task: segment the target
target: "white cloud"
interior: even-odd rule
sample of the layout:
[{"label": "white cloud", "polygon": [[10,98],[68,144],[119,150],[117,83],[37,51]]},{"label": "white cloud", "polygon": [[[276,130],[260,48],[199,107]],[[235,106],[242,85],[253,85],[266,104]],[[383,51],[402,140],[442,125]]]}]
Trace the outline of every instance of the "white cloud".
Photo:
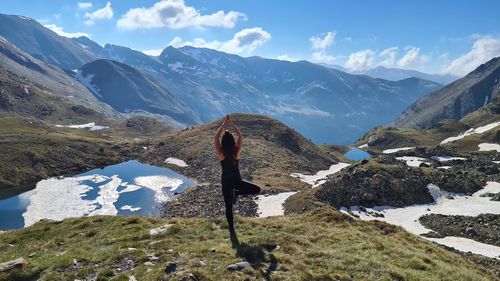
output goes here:
[{"label": "white cloud", "polygon": [[117,22],[117,27],[124,29],[157,28],[164,27],[172,29],[178,29],[190,27],[219,27],[230,28],[234,27],[236,22],[241,18],[246,21],[246,15],[240,12],[230,11],[226,13],[223,11],[218,11],[212,14],[203,15],[193,7],[186,6],[184,0],[163,0],[156,3],[152,7],[146,8],[134,8],[127,11]]},{"label": "white cloud", "polygon": [[352,37],[348,36],[350,37],[346,37],[342,40],[349,42],[353,41],[352,40]]},{"label": "white cloud", "polygon": [[182,38],[178,36],[175,37],[175,38],[170,41],[168,45],[170,45],[176,47],[182,46],[183,42]]},{"label": "white cloud", "polygon": [[45,27],[53,31],[59,35],[62,36],[69,38],[75,38],[83,36],[90,38],[91,38],[91,35],[87,33],[81,32],[77,32],[71,33],[63,31],[63,28],[54,24],[44,24],[44,28]]},{"label": "white cloud", "polygon": [[219,50],[225,52],[236,54],[246,53],[250,53],[256,49],[259,46],[263,44],[267,41],[271,39],[271,34],[259,27],[255,27],[241,30],[234,35],[232,39],[222,42],[217,40],[211,41],[206,41],[202,38],[196,38],[192,41],[184,41],[178,36],[173,39],[169,44],[170,45],[176,47],[186,46],[201,47]]},{"label": "white cloud", "polygon": [[81,10],[87,10],[91,8],[92,8],[92,3],[90,2],[78,2],[78,9]]},{"label": "white cloud", "polygon": [[387,66],[394,66],[396,62],[396,57],[398,53],[398,47],[391,47],[389,48],[388,48],[379,53],[379,57],[384,58],[384,59],[381,63],[380,61],[380,65]]},{"label": "white cloud", "polygon": [[107,2],[106,6],[102,8],[90,13],[88,11],[84,16],[88,19],[83,23],[86,25],[92,25],[96,22],[94,21],[109,19],[113,18],[113,10],[110,2]]},{"label": "white cloud", "polygon": [[411,67],[420,66],[426,63],[430,59],[428,56],[420,54],[420,48],[411,46],[408,46],[404,48],[407,51],[405,55],[399,60],[398,59],[397,65],[401,67]]},{"label": "white cloud", "polygon": [[335,36],[336,36],[336,32],[327,32],[323,38],[315,36],[314,36],[309,39],[312,45],[312,49],[315,50],[324,50],[331,46],[334,42]]},{"label": "white cloud", "polygon": [[461,76],[465,75],[472,71],[480,65],[495,57],[500,56],[500,37],[484,36],[475,40],[472,47],[470,51],[463,55],[453,60],[448,64],[443,67],[443,73],[447,74],[451,74]]},{"label": "white cloud", "polygon": [[320,63],[332,63],[335,59],[335,57],[327,54],[326,51],[329,47],[333,45],[335,40],[336,32],[328,32],[322,37],[314,36],[309,39],[313,51],[312,56],[312,61]]},{"label": "white cloud", "polygon": [[145,50],[141,52],[143,53],[150,56],[159,56],[163,50],[164,49],[154,49],[150,50]]},{"label": "white cloud", "polygon": [[370,68],[374,65],[373,60],[374,62],[374,58],[375,52],[369,49],[365,49],[367,50],[358,51],[358,52],[351,53],[346,63],[345,62],[345,67],[353,71],[358,71],[365,70]]},{"label": "white cloud", "polygon": [[284,55],[280,55],[276,57],[276,59],[286,61],[288,61],[293,62],[298,60],[291,57],[287,54],[282,54]]},{"label": "white cloud", "polygon": [[329,55],[324,52],[313,52],[312,55],[312,60],[315,62],[328,64],[333,62],[336,58],[333,56]]}]

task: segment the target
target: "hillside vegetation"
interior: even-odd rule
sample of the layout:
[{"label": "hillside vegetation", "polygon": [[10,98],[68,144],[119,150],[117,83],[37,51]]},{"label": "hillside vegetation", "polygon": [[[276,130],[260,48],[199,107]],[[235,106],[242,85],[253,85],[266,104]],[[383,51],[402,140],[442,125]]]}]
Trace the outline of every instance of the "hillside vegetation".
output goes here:
[{"label": "hillside vegetation", "polygon": [[[128,280],[132,275],[138,280],[352,280],[471,280],[496,280],[490,273],[466,260],[462,257],[406,232],[401,228],[384,223],[356,221],[329,208],[322,208],[306,214],[262,219],[238,218],[239,245],[232,246],[228,238],[227,226],[222,218],[202,219],[167,219],[136,217],[91,217],[65,220],[60,223],[43,221],[24,229],[0,234],[0,263],[22,257],[26,263],[24,268],[0,273],[0,280]],[[247,260],[250,266],[242,270],[228,270],[228,265]],[[157,235],[150,235],[149,230],[167,224],[166,231]]]}]

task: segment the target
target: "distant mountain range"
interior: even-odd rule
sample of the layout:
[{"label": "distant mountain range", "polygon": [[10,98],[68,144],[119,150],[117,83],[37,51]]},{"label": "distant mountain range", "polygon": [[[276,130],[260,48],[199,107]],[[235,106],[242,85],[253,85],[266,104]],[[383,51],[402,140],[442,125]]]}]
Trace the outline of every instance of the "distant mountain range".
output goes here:
[{"label": "distant mountain range", "polygon": [[111,117],[118,117],[119,113],[114,110],[107,104],[99,102],[97,98],[84,86],[70,76],[64,71],[57,67],[46,63],[35,58],[22,51],[4,38],[0,36],[0,69],[4,70],[16,76],[21,77],[25,80],[25,84],[29,89],[28,85],[32,83],[36,84],[39,88],[43,89],[48,95],[55,95],[61,98],[71,104],[87,107],[101,113],[101,115]]},{"label": "distant mountain range", "polygon": [[[78,76],[70,70],[64,79],[69,79],[78,87],[84,84],[101,104],[110,105],[116,113],[122,114],[132,110],[165,116],[181,124],[190,125],[215,119],[230,112],[256,113],[268,115],[280,120],[317,142],[326,143],[350,143],[361,136],[370,128],[389,122],[409,105],[426,94],[440,88],[441,84],[417,78],[410,78],[397,81],[389,81],[362,75],[354,75],[305,61],[291,62],[253,57],[246,58],[209,49],[189,47],[176,48],[168,47],[156,58],[125,47],[107,44],[103,47],[85,37],[69,39],[59,36],[31,19],[20,16],[0,15],[0,31],[0,35],[24,52],[48,63],[64,69],[78,71]],[[80,84],[74,77],[79,78]]]},{"label": "distant mountain range", "polygon": [[112,106],[116,110],[120,112],[127,113],[137,110],[143,110],[155,114],[167,115],[180,122],[187,124],[198,123],[194,113],[174,95],[160,85],[154,82],[152,78],[132,67],[115,61],[103,59],[98,59],[79,68],[76,72],[75,77],[83,84],[101,101]]},{"label": "distant mountain range", "polygon": [[413,104],[407,109],[396,119],[395,124],[397,126],[421,129],[427,128],[433,124],[445,119],[459,120],[468,114],[490,103],[493,97],[500,95],[500,57],[496,57],[483,64],[469,74],[437,91],[423,97]]},{"label": "distant mountain range", "polygon": [[61,68],[71,70],[79,67],[85,63],[95,60],[97,57],[93,52],[89,51],[67,38],[58,35],[54,32],[46,28],[35,20],[31,18],[22,16],[0,14],[0,35],[7,39],[11,43],[28,54],[36,58]]},{"label": "distant mountain range", "polygon": [[389,68],[381,66],[365,70],[357,71],[352,71],[340,65],[335,65],[321,64],[324,66],[332,68],[349,73],[359,75],[367,75],[373,77],[392,81],[396,81],[404,79],[413,77],[431,81],[445,85],[450,83],[458,79],[458,77],[452,75],[442,74],[430,74],[421,72],[414,70],[403,69],[397,68]]}]

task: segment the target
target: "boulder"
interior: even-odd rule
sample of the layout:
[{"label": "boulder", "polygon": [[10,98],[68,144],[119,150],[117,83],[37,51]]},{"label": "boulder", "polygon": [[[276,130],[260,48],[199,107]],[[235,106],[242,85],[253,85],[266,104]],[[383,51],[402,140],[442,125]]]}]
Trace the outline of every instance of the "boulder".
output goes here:
[{"label": "boulder", "polygon": [[244,262],[239,262],[234,264],[228,265],[226,269],[231,271],[242,270],[247,268],[251,268],[251,266],[249,262],[243,261]]},{"label": "boulder", "polygon": [[0,272],[8,271],[17,268],[21,268],[25,265],[25,261],[24,258],[20,258],[6,262],[0,264]]},{"label": "boulder", "polygon": [[152,228],[154,229],[149,230],[149,234],[152,236],[153,236],[166,232],[169,228],[173,226],[173,224],[166,224],[168,225],[161,226],[157,228]]}]

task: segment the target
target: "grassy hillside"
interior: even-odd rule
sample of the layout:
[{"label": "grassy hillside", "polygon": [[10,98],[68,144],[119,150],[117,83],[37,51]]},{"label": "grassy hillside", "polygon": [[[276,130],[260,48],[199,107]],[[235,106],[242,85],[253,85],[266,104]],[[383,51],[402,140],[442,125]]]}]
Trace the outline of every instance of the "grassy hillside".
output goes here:
[{"label": "grassy hillside", "polygon": [[[61,223],[43,221],[25,229],[0,234],[0,263],[22,257],[27,261],[23,269],[16,269],[0,274],[0,280],[129,280],[130,275],[139,280],[393,280],[495,280],[495,276],[460,256],[386,223],[355,221],[329,208],[322,208],[306,214],[262,219],[238,218],[237,223],[240,244],[232,248],[224,220],[220,218],[204,219],[166,219],[135,217],[93,217],[65,220]],[[239,261],[248,261],[252,266],[243,270],[229,271],[226,267]],[[165,232],[152,237],[148,230],[167,224],[172,224]],[[186,279],[191,273],[196,279]]]},{"label": "grassy hillside", "polygon": [[17,189],[31,185],[42,179],[52,176],[63,175],[70,175],[97,167],[100,167],[121,161],[128,157],[130,150],[126,147],[131,144],[117,145],[115,140],[97,133],[79,129],[57,128],[52,127],[41,121],[34,119],[15,117],[2,117],[0,121],[0,141],[2,148],[0,155],[0,189],[13,188]]},{"label": "grassy hillside", "polygon": [[[467,115],[459,121],[449,120],[444,120],[434,124],[425,130],[420,130],[408,128],[390,127],[378,127],[370,131],[357,141],[355,145],[369,144],[368,150],[375,152],[380,152],[385,149],[401,147],[416,146],[435,146],[440,144],[445,138],[456,136],[466,131],[471,128],[475,128],[500,121],[500,95],[493,98],[491,103]],[[477,151],[479,143],[487,142],[496,143],[500,143],[500,126],[485,133],[469,136],[461,140],[445,144],[444,146],[451,149],[462,151]]]}]

